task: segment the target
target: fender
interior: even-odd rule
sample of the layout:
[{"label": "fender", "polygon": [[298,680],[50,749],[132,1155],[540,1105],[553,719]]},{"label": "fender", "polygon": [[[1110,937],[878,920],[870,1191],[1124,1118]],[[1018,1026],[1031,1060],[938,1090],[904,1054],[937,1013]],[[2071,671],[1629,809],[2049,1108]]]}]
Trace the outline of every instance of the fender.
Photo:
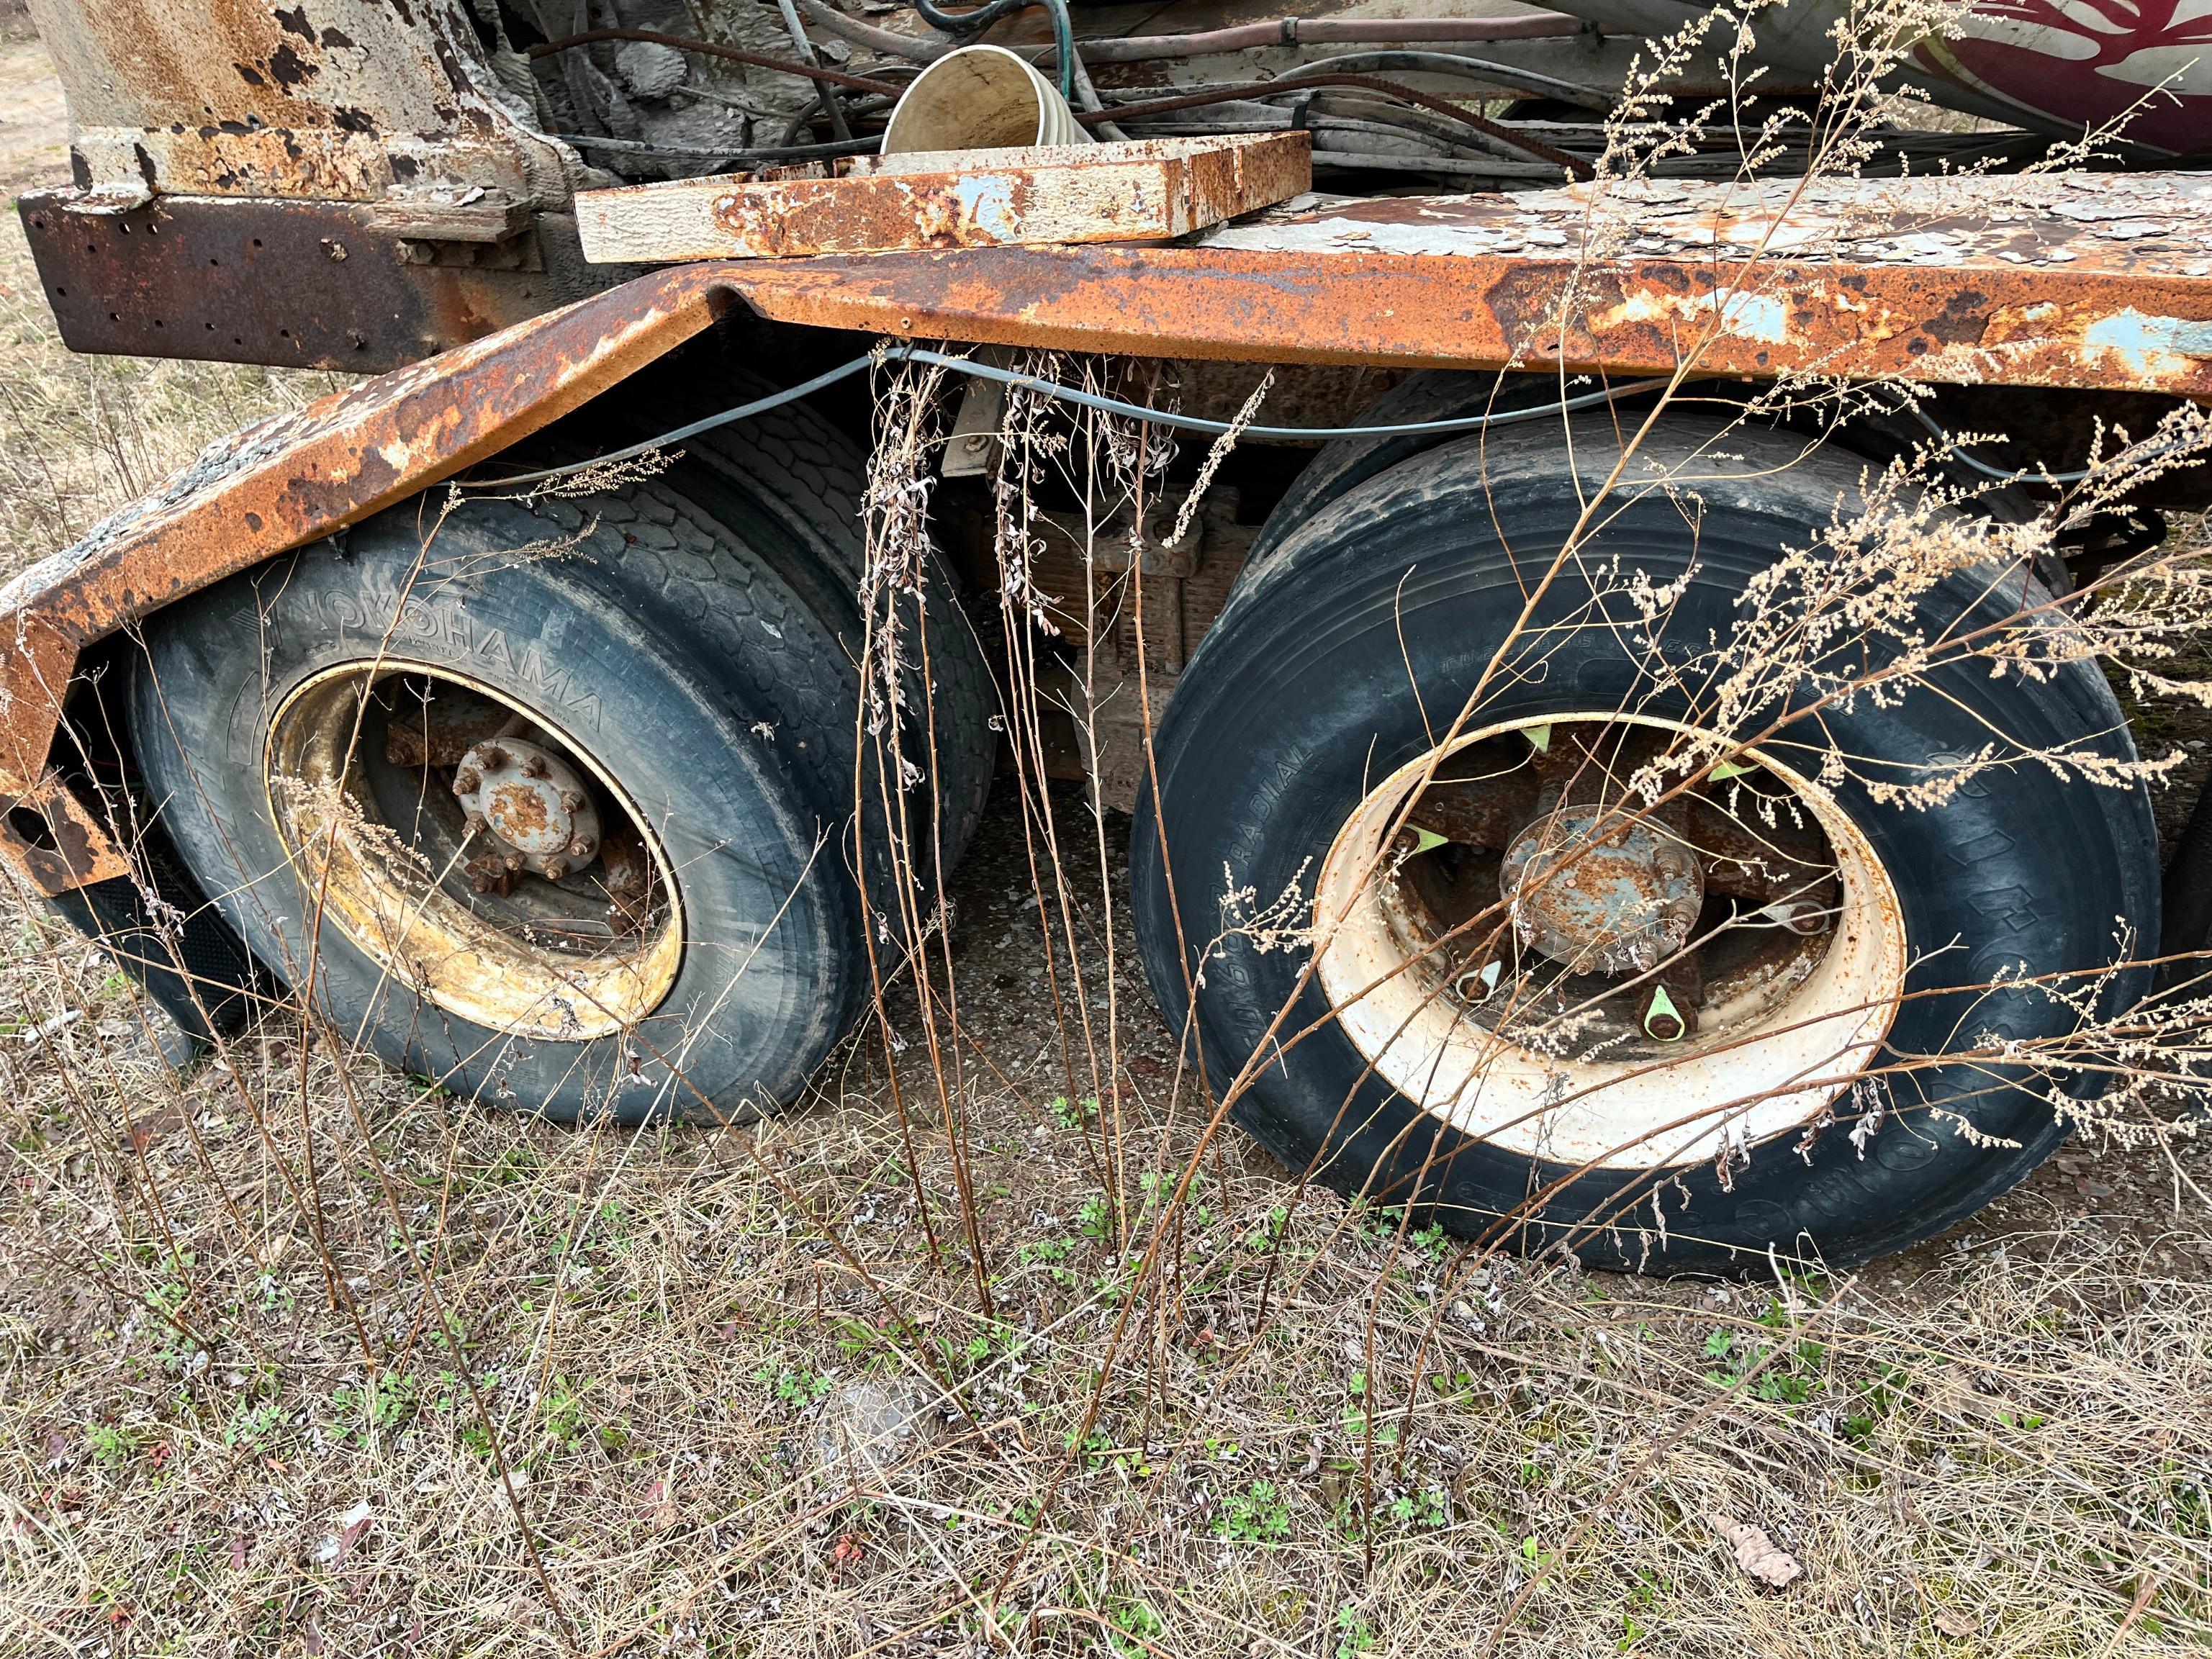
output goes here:
[{"label": "fender", "polygon": [[0,856],[47,897],[127,875],[131,868],[96,805],[64,784],[55,749],[65,695],[83,651],[180,597],[375,514],[530,435],[704,330],[741,301],[720,266],[666,270],[374,380],[221,440],[161,488],[107,519],[75,545],[34,565],[0,590],[0,636],[10,641],[0,660]]}]

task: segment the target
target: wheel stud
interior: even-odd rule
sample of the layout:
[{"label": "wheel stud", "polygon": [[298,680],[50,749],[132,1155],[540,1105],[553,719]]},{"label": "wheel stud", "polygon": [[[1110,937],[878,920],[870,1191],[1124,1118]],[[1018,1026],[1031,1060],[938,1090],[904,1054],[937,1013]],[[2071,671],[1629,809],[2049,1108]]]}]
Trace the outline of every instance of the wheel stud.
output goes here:
[{"label": "wheel stud", "polygon": [[542,756],[532,754],[523,758],[520,769],[524,777],[534,780],[546,777],[548,768]]},{"label": "wheel stud", "polygon": [[453,791],[457,795],[468,795],[475,793],[480,788],[482,781],[481,773],[473,769],[465,768],[457,772],[453,786]]},{"label": "wheel stud", "polygon": [[1647,1034],[1654,1040],[1663,1043],[1680,1041],[1687,1033],[1687,1023],[1677,1008],[1663,985],[1655,986],[1643,1022]]},{"label": "wheel stud", "polygon": [[543,866],[543,875],[548,881],[558,881],[566,875],[568,869],[566,862],[561,858],[554,857],[545,860]]},{"label": "wheel stud", "polygon": [[594,844],[586,837],[580,836],[570,843],[568,850],[570,854],[580,860],[586,860],[592,856],[594,850]]},{"label": "wheel stud", "polygon": [[472,837],[484,832],[488,827],[487,821],[481,811],[471,811],[466,815],[464,826],[465,836]]},{"label": "wheel stud", "polygon": [[586,803],[586,797],[579,791],[570,789],[562,791],[559,797],[560,805],[563,811],[572,815],[581,810]]}]

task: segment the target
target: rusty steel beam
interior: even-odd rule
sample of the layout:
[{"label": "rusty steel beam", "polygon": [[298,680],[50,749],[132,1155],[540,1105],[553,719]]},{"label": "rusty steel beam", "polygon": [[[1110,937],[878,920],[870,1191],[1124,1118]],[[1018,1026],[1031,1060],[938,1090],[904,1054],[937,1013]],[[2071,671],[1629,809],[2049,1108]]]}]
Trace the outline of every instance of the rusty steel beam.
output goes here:
[{"label": "rusty steel beam", "polygon": [[891,335],[1145,356],[1463,368],[1548,367],[1643,375],[1691,366],[1702,374],[1770,378],[1792,374],[2212,395],[2212,179],[2177,173],[1727,185],[1667,183],[1484,196],[1343,202],[1228,225],[1178,246],[977,249],[751,264],[731,275],[756,309],[779,320]]},{"label": "rusty steel beam", "polygon": [[1291,199],[1311,188],[1310,135],[1289,132],[1145,140],[1111,145],[1020,148],[854,157],[809,168],[777,169],[764,176],[688,179],[579,193],[574,203],[582,247],[589,258],[654,264],[722,258],[758,258],[992,246],[1143,241],[1170,239]]},{"label": "rusty steel beam", "polygon": [[105,833],[58,783],[48,764],[70,677],[83,648],[179,598],[392,505],[538,430],[702,330],[736,302],[718,264],[663,271],[252,427],[215,445],[161,489],[111,517],[74,546],[42,562],[0,589],[0,635],[10,642],[0,662],[0,851],[40,890],[55,893],[122,869]]}]

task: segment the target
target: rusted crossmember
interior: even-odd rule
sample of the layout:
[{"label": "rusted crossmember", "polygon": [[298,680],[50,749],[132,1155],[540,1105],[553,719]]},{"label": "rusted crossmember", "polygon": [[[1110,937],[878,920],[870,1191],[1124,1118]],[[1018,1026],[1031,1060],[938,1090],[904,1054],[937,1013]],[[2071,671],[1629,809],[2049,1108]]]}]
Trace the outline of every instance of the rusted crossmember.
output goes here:
[{"label": "rusted crossmember", "polygon": [[1153,356],[1455,367],[1556,367],[1650,375],[1690,362],[1702,374],[1771,378],[1786,373],[2212,394],[2212,178],[2170,173],[1720,185],[1670,183],[1486,196],[1346,201],[1273,211],[1170,246],[1012,249],[799,261],[752,267],[738,277],[754,307],[781,320],[895,335]]},{"label": "rusted crossmember", "polygon": [[744,303],[780,320],[903,337],[1152,356],[1496,368],[1514,365],[1629,374],[1906,376],[1924,381],[2142,390],[2212,400],[2212,180],[2170,174],[1723,187],[1672,184],[1521,195],[1326,202],[1228,225],[1180,244],[1072,248],[1013,247],[678,265],[381,378],[220,443],[175,479],[0,590],[0,621],[13,640],[0,672],[0,854],[48,893],[118,874],[122,858],[93,811],[59,784],[50,763],[64,692],[83,649],[176,599],[389,506],[536,431]]}]

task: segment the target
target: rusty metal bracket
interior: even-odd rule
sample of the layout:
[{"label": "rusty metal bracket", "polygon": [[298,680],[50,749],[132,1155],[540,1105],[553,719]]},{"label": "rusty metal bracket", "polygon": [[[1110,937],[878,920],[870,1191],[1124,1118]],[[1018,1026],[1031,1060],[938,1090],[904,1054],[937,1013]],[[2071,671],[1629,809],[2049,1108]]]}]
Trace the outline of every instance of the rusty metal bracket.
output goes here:
[{"label": "rusty metal bracket", "polygon": [[0,589],[0,796],[40,815],[56,848],[40,848],[33,827],[9,815],[0,853],[44,891],[64,890],[125,868],[106,830],[49,783],[48,763],[72,672],[82,649],[174,599],[380,510],[538,430],[709,325],[735,302],[720,266],[695,266],[656,274],[254,426],[217,443],[169,483]]},{"label": "rusty metal bracket", "polygon": [[574,220],[561,215],[524,216],[506,204],[484,210],[355,202],[163,196],[126,213],[108,210],[88,191],[69,189],[27,193],[18,203],[21,220],[64,343],[76,352],[157,356],[377,374],[483,337],[638,274],[630,268],[588,265],[577,246]]},{"label": "rusty metal bracket", "polygon": [[50,774],[35,790],[21,794],[0,794],[0,853],[47,896],[131,873],[129,864],[113,843],[106,828],[66,787]]}]

